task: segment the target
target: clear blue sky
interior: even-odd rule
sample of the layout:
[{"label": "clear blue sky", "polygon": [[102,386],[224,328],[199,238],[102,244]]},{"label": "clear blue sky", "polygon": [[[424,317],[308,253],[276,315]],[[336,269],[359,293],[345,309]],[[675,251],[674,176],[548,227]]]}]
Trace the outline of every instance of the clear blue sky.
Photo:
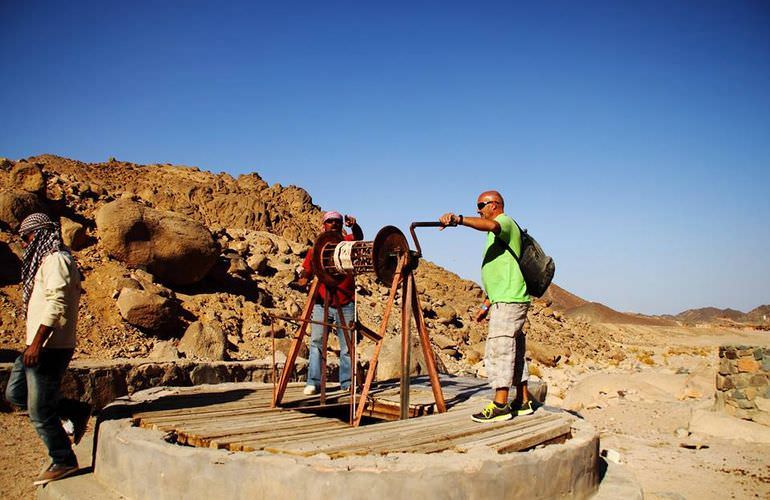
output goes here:
[{"label": "clear blue sky", "polygon": [[[357,215],[369,239],[388,223],[406,230],[412,220],[432,220],[448,210],[473,215],[477,193],[495,187],[506,197],[506,211],[532,232],[557,262],[556,283],[581,296],[619,309],[650,313],[676,313],[688,308],[714,306],[747,310],[770,301],[770,4],[764,1],[516,2],[213,2],[179,1],[137,2],[0,0],[0,155],[16,159],[47,152],[86,161],[106,161],[109,156],[138,163],[170,162],[237,174],[256,171],[268,182],[303,186],[320,206]],[[467,278],[478,280],[484,235],[464,228],[420,233],[426,257]]]}]

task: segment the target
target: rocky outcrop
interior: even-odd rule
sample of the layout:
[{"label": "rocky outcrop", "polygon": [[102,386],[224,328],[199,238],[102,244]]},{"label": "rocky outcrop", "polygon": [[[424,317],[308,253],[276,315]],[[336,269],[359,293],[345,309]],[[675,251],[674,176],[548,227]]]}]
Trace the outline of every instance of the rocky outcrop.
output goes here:
[{"label": "rocky outcrop", "polygon": [[43,173],[39,164],[26,162],[21,161],[15,164],[10,173],[11,184],[20,190],[32,193],[43,194],[46,187],[45,179]]},{"label": "rocky outcrop", "polygon": [[66,246],[75,251],[82,249],[88,244],[88,238],[85,227],[81,224],[65,217],[60,218],[62,240]]},{"label": "rocky outcrop", "polygon": [[47,208],[43,205],[37,195],[26,191],[18,190],[4,190],[0,192],[0,226],[15,232],[18,228],[24,218],[33,213],[40,212],[48,212]]},{"label": "rocky outcrop", "polygon": [[173,303],[167,298],[151,292],[130,288],[123,288],[117,300],[117,304],[121,317],[130,324],[152,333],[170,333],[176,318]]},{"label": "rocky outcrop", "polygon": [[226,353],[227,339],[224,331],[217,322],[207,323],[198,321],[191,323],[178,345],[179,352],[184,353],[187,358],[191,358],[210,361],[220,361],[226,359]]},{"label": "rocky outcrop", "polygon": [[130,200],[122,199],[105,205],[96,213],[96,223],[100,242],[108,254],[131,267],[145,267],[162,281],[175,285],[188,285],[200,281],[215,263],[218,253],[217,245],[208,229],[200,223],[173,212],[162,212],[145,206]]}]

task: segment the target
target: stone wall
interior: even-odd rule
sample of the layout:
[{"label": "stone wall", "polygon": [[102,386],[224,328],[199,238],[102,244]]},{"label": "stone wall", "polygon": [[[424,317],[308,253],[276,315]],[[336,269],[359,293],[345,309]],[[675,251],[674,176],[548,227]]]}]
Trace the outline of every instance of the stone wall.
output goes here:
[{"label": "stone wall", "polygon": [[[89,402],[97,411],[117,398],[138,391],[159,386],[190,386],[202,384],[215,384],[229,382],[272,382],[273,370],[272,362],[265,361],[231,362],[199,362],[188,360],[181,360],[164,362],[141,360],[120,360],[93,362],[75,360],[70,364],[62,384],[62,392],[65,397]],[[13,363],[0,363],[0,388],[4,393]],[[304,380],[307,372],[307,363],[301,359],[296,365],[292,381]],[[276,367],[279,376],[283,367],[282,363]],[[9,409],[1,396],[0,405],[6,405],[3,410]]]},{"label": "stone wall", "polygon": [[719,347],[719,368],[716,378],[716,406],[730,414],[740,418],[750,420],[770,426],[770,348],[740,345],[736,346],[729,345]]}]

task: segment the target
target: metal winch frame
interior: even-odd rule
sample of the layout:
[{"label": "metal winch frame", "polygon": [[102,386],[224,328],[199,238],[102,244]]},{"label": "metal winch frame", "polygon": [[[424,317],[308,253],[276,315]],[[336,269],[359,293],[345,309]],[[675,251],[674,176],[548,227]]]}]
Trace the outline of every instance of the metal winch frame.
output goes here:
[{"label": "metal winch frame", "polygon": [[[323,350],[325,354],[330,325],[328,321],[329,298],[346,277],[367,273],[374,273],[381,284],[391,287],[379,329],[376,333],[359,322],[347,321],[339,306],[337,310],[351,358],[352,378],[356,380],[357,363],[355,353],[355,342],[350,338],[354,329],[375,342],[375,347],[357,405],[355,396],[356,386],[351,383],[351,425],[358,426],[362,418],[389,320],[399,287],[401,288],[401,320],[402,346],[400,391],[401,395],[400,410],[401,419],[408,419],[411,345],[409,339],[412,319],[416,325],[438,412],[446,412],[446,407],[427,330],[414,280],[414,271],[421,256],[421,249],[414,230],[418,227],[439,227],[439,222],[413,222],[409,228],[417,250],[412,252],[403,233],[396,226],[386,226],[380,230],[373,241],[345,241],[340,233],[326,232],[321,234],[314,243],[311,261],[314,276],[302,314],[300,318],[285,318],[298,321],[299,327],[294,337],[282,372],[274,393],[273,406],[280,405],[309,323],[317,323],[311,320],[313,306],[319,296],[319,287],[322,282],[328,292],[324,301],[324,319],[319,324],[323,325]],[[321,405],[325,400],[325,383],[326,371],[324,354],[321,369]]]}]

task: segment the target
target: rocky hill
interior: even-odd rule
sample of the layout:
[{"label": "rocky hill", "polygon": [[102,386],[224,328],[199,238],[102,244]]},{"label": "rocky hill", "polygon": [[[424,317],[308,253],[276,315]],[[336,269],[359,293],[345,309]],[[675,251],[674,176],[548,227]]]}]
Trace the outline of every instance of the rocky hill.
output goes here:
[{"label": "rocky hill", "polygon": [[670,317],[684,324],[692,325],[703,324],[724,324],[729,325],[742,324],[751,325],[759,327],[770,327],[770,305],[762,305],[753,309],[747,313],[733,309],[721,309],[713,307],[690,309]]},{"label": "rocky hill", "polygon": [[[0,160],[0,329],[4,351],[23,349],[21,298],[18,284],[21,249],[16,230],[21,219],[33,210],[44,210],[61,220],[64,237],[79,261],[84,279],[84,294],[80,312],[78,358],[171,358],[182,356],[215,359],[261,359],[271,354],[273,335],[278,349],[285,352],[296,325],[274,316],[297,317],[306,299],[305,293],[293,286],[298,268],[320,225],[321,208],[313,204],[311,196],[299,186],[268,185],[257,173],[234,177],[202,171],[198,168],[165,164],[139,165],[113,160],[103,163],[87,163],[45,154],[20,161]],[[415,274],[433,344],[444,367],[451,372],[477,373],[481,370],[486,326],[471,319],[483,296],[480,287],[424,260]],[[555,286],[546,298],[535,301],[530,311],[528,345],[534,359],[547,364],[590,356],[596,360],[616,355],[608,340],[581,317],[572,319],[560,311],[567,304],[574,308],[585,305],[583,300]],[[381,323],[387,289],[366,275],[358,277],[358,317],[373,330]],[[361,356],[368,356],[367,341],[362,341]],[[398,331],[395,316],[387,332]]]}]

